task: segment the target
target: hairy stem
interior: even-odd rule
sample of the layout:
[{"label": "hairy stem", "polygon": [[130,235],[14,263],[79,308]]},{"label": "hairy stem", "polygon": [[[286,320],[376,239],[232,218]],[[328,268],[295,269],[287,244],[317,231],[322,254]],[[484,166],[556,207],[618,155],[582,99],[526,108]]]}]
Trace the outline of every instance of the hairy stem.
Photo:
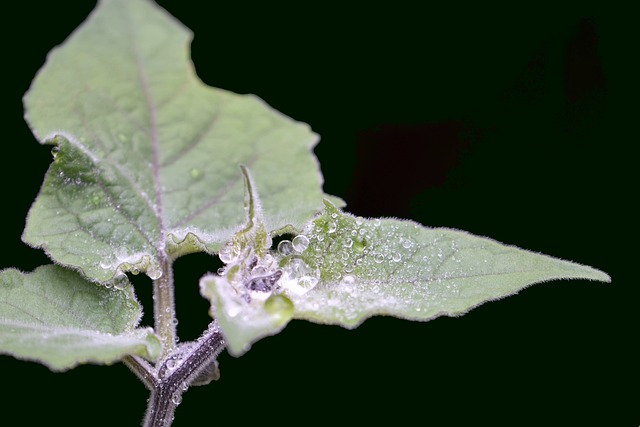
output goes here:
[{"label": "hairy stem", "polygon": [[126,356],[123,360],[123,362],[141,381],[149,390],[153,390],[153,389],[157,384],[157,380],[154,371],[153,367],[147,362],[138,356],[131,356]]},{"label": "hairy stem", "polygon": [[166,258],[161,261],[162,267],[162,276],[153,282],[154,316],[154,320],[155,332],[159,335],[162,345],[163,352],[161,358],[170,353],[175,348],[176,342],[176,319],[175,308],[174,285],[173,272],[172,263]]},{"label": "hairy stem", "polygon": [[208,329],[196,342],[184,344],[168,357],[164,361],[157,369],[157,382],[153,385],[148,403],[147,411],[143,425],[145,427],[169,427],[173,420],[176,407],[181,401],[183,392],[191,385],[199,379],[200,374],[210,368],[215,362],[217,356],[224,347],[224,341],[221,332],[216,323],[212,322]]}]

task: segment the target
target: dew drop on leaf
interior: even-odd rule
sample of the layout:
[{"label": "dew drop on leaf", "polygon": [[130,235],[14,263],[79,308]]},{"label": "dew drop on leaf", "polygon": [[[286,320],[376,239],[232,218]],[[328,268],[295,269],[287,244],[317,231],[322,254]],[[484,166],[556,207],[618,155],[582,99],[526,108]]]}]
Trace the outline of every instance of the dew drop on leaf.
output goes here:
[{"label": "dew drop on leaf", "polygon": [[293,315],[294,311],[294,306],[292,302],[289,298],[284,295],[280,294],[274,294],[269,297],[264,303],[264,309],[270,314],[284,319],[289,318]]},{"label": "dew drop on leaf", "polygon": [[114,277],[111,281],[105,283],[105,286],[107,286],[107,288],[112,288],[115,290],[122,290],[127,286],[128,282],[128,280],[125,274],[123,274],[119,273],[118,275]]},{"label": "dew drop on leaf", "polygon": [[256,266],[252,268],[251,273],[252,276],[262,276],[267,274],[267,269],[262,265],[256,265]]},{"label": "dew drop on leaf", "polygon": [[286,256],[292,254],[294,250],[292,242],[288,240],[282,240],[278,245],[277,249],[280,254]]},{"label": "dew drop on leaf", "polygon": [[345,275],[342,279],[342,283],[348,285],[355,283],[355,277],[351,275]]},{"label": "dew drop on leaf", "polygon": [[233,262],[238,258],[238,254],[235,248],[231,244],[227,244],[221,248],[218,254],[219,257],[222,262],[226,264]]},{"label": "dew drop on leaf", "polygon": [[310,242],[308,238],[304,235],[299,235],[295,237],[294,237],[292,241],[292,246],[295,251],[299,253],[301,253],[305,251],[308,247]]},{"label": "dew drop on leaf", "polygon": [[201,177],[202,176],[202,172],[200,169],[196,168],[192,168],[190,171],[190,175],[192,179],[197,179]]}]

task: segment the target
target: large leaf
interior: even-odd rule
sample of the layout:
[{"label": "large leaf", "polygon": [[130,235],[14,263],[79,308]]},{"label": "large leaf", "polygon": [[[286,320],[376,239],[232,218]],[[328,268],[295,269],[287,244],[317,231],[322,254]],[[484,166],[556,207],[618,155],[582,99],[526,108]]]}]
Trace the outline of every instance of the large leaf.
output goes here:
[{"label": "large leaf", "polygon": [[153,279],[161,274],[160,261],[194,251],[216,252],[243,221],[241,163],[248,165],[262,191],[265,226],[271,231],[301,227],[322,205],[322,178],[312,150],[318,139],[306,124],[298,123],[272,109],[255,96],[235,94],[206,86],[196,77],[187,53],[191,33],[149,0],[102,0],[87,21],[59,48],[52,51],[25,98],[26,119],[39,141],[54,145],[55,160],[47,174],[39,196],[31,209],[23,239],[32,246],[41,247],[57,262],[82,270],[90,279],[104,281],[125,271],[146,271]]},{"label": "large leaf", "polygon": [[353,328],[369,317],[375,315],[389,315],[412,320],[429,320],[441,315],[460,315],[485,302],[509,296],[532,284],[557,279],[583,279],[610,281],[609,275],[593,268],[514,247],[461,231],[443,228],[428,228],[414,222],[390,219],[365,219],[343,213],[327,200],[324,212],[308,224],[302,233],[289,240],[283,240],[267,259],[275,258],[277,263],[260,259],[251,263],[262,268],[259,278],[267,285],[256,292],[252,285],[254,277],[244,264],[238,270],[240,280],[229,280],[228,274],[221,277],[207,275],[201,281],[201,293],[212,300],[212,311],[220,320],[231,353],[237,356],[248,350],[252,342],[281,330],[292,317]]},{"label": "large leaf", "polygon": [[[428,228],[414,222],[391,219],[363,219],[342,212],[327,201],[324,213],[307,226],[303,235],[310,242],[306,250],[284,260],[286,273],[281,285],[295,306],[295,317],[321,323],[337,324],[351,328],[373,315],[390,315],[413,320],[429,320],[441,315],[460,315],[485,302],[509,296],[532,284],[559,279],[588,279],[608,282],[611,278],[606,274],[593,268],[503,244],[491,239],[472,235],[467,232],[443,228]],[[290,274],[285,262],[303,265],[303,273],[297,268]],[[311,289],[298,285],[302,281],[307,283],[311,280],[316,285]]]},{"label": "large leaf", "polygon": [[88,282],[77,273],[57,266],[41,266],[32,273],[22,273],[15,269],[8,269],[0,272],[0,353],[8,354],[18,358],[40,362],[55,370],[65,370],[82,363],[93,363],[110,364],[128,355],[135,354],[154,360],[160,352],[160,342],[150,328],[135,329],[141,316],[141,309],[133,294],[131,287],[125,281],[123,289],[111,289]]}]

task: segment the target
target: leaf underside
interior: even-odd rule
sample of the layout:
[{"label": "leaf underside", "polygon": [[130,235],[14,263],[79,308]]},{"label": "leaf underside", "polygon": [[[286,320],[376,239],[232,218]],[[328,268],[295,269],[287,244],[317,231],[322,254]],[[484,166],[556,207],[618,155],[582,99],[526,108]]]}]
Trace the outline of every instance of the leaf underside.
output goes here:
[{"label": "leaf underside", "polygon": [[161,344],[150,328],[135,329],[142,313],[130,286],[117,290],[90,283],[75,272],[56,266],[48,265],[40,267],[31,273],[22,273],[15,269],[8,269],[0,272],[0,353],[11,355],[18,358],[39,362],[56,371],[71,369],[81,363],[112,364],[127,355],[137,355],[153,360],[158,356]]},{"label": "leaf underside", "polygon": [[294,121],[269,107],[266,103],[253,95],[240,95],[206,86],[197,78],[188,57],[191,32],[149,0],[102,0],[92,15],[58,48],[53,50],[24,98],[27,121],[40,142],[54,145],[55,159],[47,173],[40,193],[30,211],[23,240],[34,247],[42,247],[55,262],[80,270],[93,281],[106,281],[127,271],[145,271],[152,279],[161,275],[160,261],[196,251],[217,252],[243,222],[241,163],[249,167],[262,194],[265,225],[272,233],[299,228],[323,206],[322,177],[312,149],[319,137],[305,124]]}]

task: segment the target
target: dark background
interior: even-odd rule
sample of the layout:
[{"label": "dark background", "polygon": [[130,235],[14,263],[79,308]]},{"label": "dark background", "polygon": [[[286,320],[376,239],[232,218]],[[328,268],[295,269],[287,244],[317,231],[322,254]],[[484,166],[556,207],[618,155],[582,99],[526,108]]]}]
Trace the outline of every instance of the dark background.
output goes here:
[{"label": "dark background", "polygon": [[[458,228],[522,247],[600,268],[612,275],[613,284],[578,281],[560,281],[536,285],[504,301],[486,304],[459,318],[440,318],[425,324],[389,318],[372,318],[353,331],[294,320],[280,335],[260,341],[243,357],[220,356],[222,380],[209,386],[191,389],[178,409],[175,426],[212,425],[233,417],[246,423],[272,421],[286,425],[342,423],[449,426],[488,425],[559,425],[636,426],[640,425],[638,353],[638,283],[632,276],[635,236],[635,158],[637,110],[637,72],[629,63],[638,53],[632,41],[630,13],[610,7],[573,6],[562,9],[541,3],[510,9],[462,6],[413,9],[395,1],[385,7],[346,8],[316,4],[297,9],[270,4],[258,8],[239,2],[203,6],[198,2],[158,1],[194,31],[193,56],[198,74],[208,84],[241,93],[254,93],[285,114],[310,124],[323,138],[316,150],[325,178],[325,192],[345,198],[348,210],[359,215],[408,217],[426,225]],[[0,269],[15,266],[28,272],[49,259],[20,242],[24,219],[51,160],[49,149],[36,143],[23,120],[21,98],[51,48],[61,43],[92,9],[94,2],[43,2],[36,7],[24,1],[3,15],[3,143],[1,176],[4,231]],[[0,356],[2,417],[18,417],[25,426],[61,422],[67,425],[136,425],[143,415],[147,391],[124,366],[83,366],[64,374],[53,374],[45,367]],[[207,304],[198,294],[197,281],[216,261],[204,255],[191,255],[175,263],[181,338],[194,339],[207,323]],[[138,285],[141,300],[149,304],[148,282]]]}]

